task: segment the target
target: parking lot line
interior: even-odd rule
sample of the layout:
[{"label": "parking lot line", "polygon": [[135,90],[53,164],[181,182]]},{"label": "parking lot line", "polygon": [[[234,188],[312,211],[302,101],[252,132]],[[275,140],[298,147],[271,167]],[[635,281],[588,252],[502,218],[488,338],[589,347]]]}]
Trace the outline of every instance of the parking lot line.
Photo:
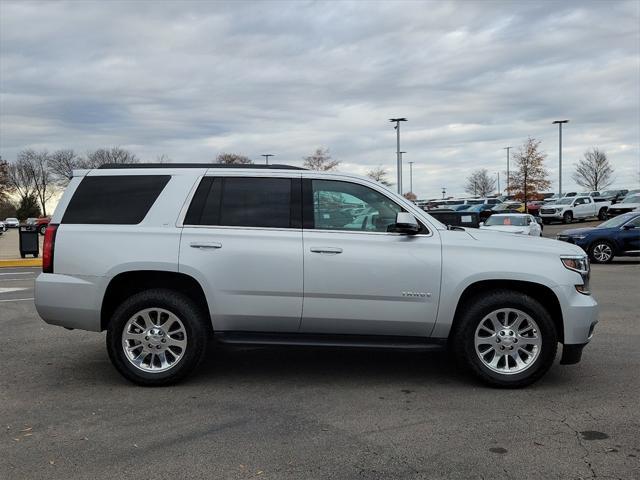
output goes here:
[{"label": "parking lot line", "polygon": [[18,302],[25,301],[34,300],[34,297],[28,297],[30,298],[12,299],[0,300],[0,303],[14,302]]}]

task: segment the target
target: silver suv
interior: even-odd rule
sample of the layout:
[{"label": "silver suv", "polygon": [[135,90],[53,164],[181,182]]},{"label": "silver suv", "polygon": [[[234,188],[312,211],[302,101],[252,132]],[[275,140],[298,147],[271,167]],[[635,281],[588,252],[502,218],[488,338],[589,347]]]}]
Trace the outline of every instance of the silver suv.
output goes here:
[{"label": "silver suv", "polygon": [[563,343],[561,364],[577,363],[597,324],[597,305],[589,291],[589,262],[581,248],[564,242],[471,229],[447,228],[410,202],[368,179],[352,175],[316,172],[285,166],[226,168],[219,165],[167,164],[160,165],[108,166],[95,170],[75,172],[45,234],[43,272],[36,281],[36,307],[44,321],[71,329],[106,331],[107,350],[114,365],[124,377],[143,386],[174,383],[193,371],[214,342],[241,344],[450,349],[463,366],[494,387],[520,387],[538,380],[553,364],[558,343]]}]

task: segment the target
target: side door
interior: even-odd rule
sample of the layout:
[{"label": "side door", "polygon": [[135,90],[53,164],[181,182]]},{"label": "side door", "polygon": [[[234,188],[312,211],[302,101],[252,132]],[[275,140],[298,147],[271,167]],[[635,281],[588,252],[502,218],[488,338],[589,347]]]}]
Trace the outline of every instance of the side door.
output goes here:
[{"label": "side door", "polygon": [[309,333],[413,336],[428,336],[435,324],[440,288],[441,266],[441,244],[437,231],[430,231],[424,224],[420,233],[415,235],[404,235],[387,232],[388,227],[395,223],[396,213],[405,210],[377,186],[341,180],[303,179],[304,304],[301,332]]},{"label": "side door", "polygon": [[574,200],[573,205],[573,214],[574,218],[583,218],[586,216],[585,205],[586,199],[584,198],[578,198]]},{"label": "side door", "polygon": [[299,329],[302,310],[302,290],[303,272],[300,187],[300,177],[287,178],[268,176],[247,177],[227,175],[203,177],[185,214],[180,245],[179,267],[181,271],[198,279],[205,290],[212,316],[215,331],[293,332]]},{"label": "side door", "polygon": [[640,216],[638,216],[623,225],[620,230],[619,234],[621,249],[625,252],[640,252]]}]

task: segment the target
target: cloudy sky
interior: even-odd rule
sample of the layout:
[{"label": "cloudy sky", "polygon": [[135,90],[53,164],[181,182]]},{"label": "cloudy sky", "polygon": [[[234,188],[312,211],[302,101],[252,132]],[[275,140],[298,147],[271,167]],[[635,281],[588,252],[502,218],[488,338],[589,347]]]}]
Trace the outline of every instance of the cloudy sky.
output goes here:
[{"label": "cloudy sky", "polygon": [[444,185],[449,193],[462,193],[465,176],[480,166],[502,174],[506,167],[504,146],[519,146],[529,135],[541,140],[555,190],[557,186],[558,133],[553,119],[571,119],[564,131],[564,190],[575,187],[570,177],[574,164],[589,146],[605,149],[616,171],[616,186],[639,188],[640,171],[640,1],[566,2],[537,1],[507,2],[332,1],[250,2],[92,1],[38,2],[0,0],[0,154],[11,161],[21,148],[73,148],[78,151],[116,144],[130,149],[147,162],[164,153],[174,161],[209,162],[220,152],[238,152],[258,160],[261,153],[275,153],[277,162],[295,164],[319,146],[328,147],[335,158],[342,161],[341,170],[362,173],[375,166],[385,166],[395,176],[395,133],[387,119],[398,115],[409,118],[401,133],[406,162],[414,161],[414,190],[422,197],[437,196]]}]

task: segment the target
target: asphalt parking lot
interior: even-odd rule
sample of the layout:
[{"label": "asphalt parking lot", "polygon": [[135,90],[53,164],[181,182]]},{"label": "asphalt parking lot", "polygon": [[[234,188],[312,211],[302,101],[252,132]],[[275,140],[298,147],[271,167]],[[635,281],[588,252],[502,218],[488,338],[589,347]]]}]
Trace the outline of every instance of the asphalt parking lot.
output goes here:
[{"label": "asphalt parking lot", "polygon": [[[213,351],[198,374],[179,386],[153,389],[136,387],[123,380],[110,365],[104,345],[104,334],[65,330],[39,321],[33,303],[33,282],[38,269],[0,269],[0,420],[3,432],[0,442],[0,478],[15,479],[121,478],[340,479],[605,478],[640,479],[640,314],[640,259],[618,259],[609,265],[593,265],[592,289],[602,308],[595,336],[578,366],[555,366],[537,385],[521,390],[497,390],[484,387],[456,369],[447,354],[283,348],[220,349]],[[553,236],[566,225],[545,226],[545,236]]]}]

